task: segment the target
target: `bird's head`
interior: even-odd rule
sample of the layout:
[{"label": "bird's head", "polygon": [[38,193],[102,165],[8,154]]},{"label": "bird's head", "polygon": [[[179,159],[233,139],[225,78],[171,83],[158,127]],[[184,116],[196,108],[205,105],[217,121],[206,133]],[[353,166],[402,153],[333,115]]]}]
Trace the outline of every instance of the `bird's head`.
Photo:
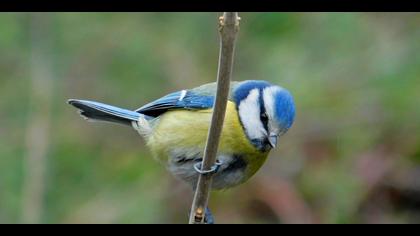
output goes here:
[{"label": "bird's head", "polygon": [[289,91],[279,86],[273,85],[265,81],[252,80],[239,83],[237,87],[234,89],[233,94],[241,122],[247,136],[255,147],[261,151],[267,151],[273,148],[277,145],[279,137],[286,133],[293,123],[295,115],[295,107],[293,98]]}]

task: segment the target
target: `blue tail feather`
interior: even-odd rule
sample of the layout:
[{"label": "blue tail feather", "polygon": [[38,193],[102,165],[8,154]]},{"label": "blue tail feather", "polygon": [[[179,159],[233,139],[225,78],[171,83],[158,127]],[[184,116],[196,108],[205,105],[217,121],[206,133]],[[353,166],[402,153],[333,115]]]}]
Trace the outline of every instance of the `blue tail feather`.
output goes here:
[{"label": "blue tail feather", "polygon": [[127,125],[131,125],[132,121],[138,121],[143,114],[133,111],[124,109],[109,105],[97,102],[84,100],[71,99],[67,102],[80,110],[80,114],[88,119],[96,120],[105,121]]}]

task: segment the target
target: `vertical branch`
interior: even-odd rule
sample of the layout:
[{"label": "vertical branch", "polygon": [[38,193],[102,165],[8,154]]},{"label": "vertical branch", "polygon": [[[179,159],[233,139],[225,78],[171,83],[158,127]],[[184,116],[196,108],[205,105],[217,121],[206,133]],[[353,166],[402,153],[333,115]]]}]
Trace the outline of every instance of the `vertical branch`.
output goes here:
[{"label": "vertical branch", "polygon": [[[219,30],[221,42],[220,46],[218,70],[217,85],[217,92],[209,131],[204,153],[202,164],[202,171],[210,170],[216,161],[216,156],[224,120],[229,92],[230,81],[232,70],[235,42],[239,26],[239,18],[237,12],[225,12],[222,17],[219,18]],[[191,224],[204,222],[204,216],[207,205],[212,182],[212,174],[200,174],[197,184],[190,215],[189,223]]]},{"label": "vertical branch", "polygon": [[49,29],[50,23],[49,13],[35,13],[29,16],[30,54],[30,85],[29,100],[30,113],[28,117],[26,136],[26,153],[24,161],[24,172],[25,176],[23,182],[22,197],[22,223],[39,223],[42,216],[43,203],[45,184],[45,178],[46,158],[48,150],[50,114],[50,108],[52,97],[52,80],[49,50],[50,44],[48,40],[50,35]]}]

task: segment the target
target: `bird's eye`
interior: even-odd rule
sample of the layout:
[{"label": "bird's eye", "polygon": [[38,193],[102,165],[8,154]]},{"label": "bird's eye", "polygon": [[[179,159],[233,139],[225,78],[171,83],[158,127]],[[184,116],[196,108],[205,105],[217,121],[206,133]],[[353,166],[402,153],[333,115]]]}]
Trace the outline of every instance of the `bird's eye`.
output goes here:
[{"label": "bird's eye", "polygon": [[265,124],[268,120],[268,117],[266,113],[261,113],[260,116],[261,121]]},{"label": "bird's eye", "polygon": [[260,117],[266,119],[267,118],[267,114],[265,113],[261,113]]}]

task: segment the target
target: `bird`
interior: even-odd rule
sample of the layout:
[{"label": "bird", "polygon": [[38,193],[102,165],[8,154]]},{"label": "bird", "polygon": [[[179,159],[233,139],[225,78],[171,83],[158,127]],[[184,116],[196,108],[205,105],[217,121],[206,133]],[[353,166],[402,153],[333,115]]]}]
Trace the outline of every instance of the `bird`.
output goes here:
[{"label": "bird", "polygon": [[[186,182],[195,190],[200,172],[197,166],[201,164],[211,120],[217,85],[214,81],[194,88],[170,93],[135,110],[125,109],[94,101],[74,99],[69,99],[68,103],[77,108],[81,116],[90,121],[102,121],[120,124],[132,127],[142,136],[154,157],[161,163],[176,177]],[[230,188],[246,182],[260,169],[267,159],[269,152],[279,144],[279,140],[293,125],[295,118],[295,105],[293,96],[287,89],[263,80],[246,80],[242,81],[231,81],[225,116],[218,149],[216,165],[211,188],[217,190]],[[206,209],[206,222],[213,223],[214,219],[209,209]]]}]

